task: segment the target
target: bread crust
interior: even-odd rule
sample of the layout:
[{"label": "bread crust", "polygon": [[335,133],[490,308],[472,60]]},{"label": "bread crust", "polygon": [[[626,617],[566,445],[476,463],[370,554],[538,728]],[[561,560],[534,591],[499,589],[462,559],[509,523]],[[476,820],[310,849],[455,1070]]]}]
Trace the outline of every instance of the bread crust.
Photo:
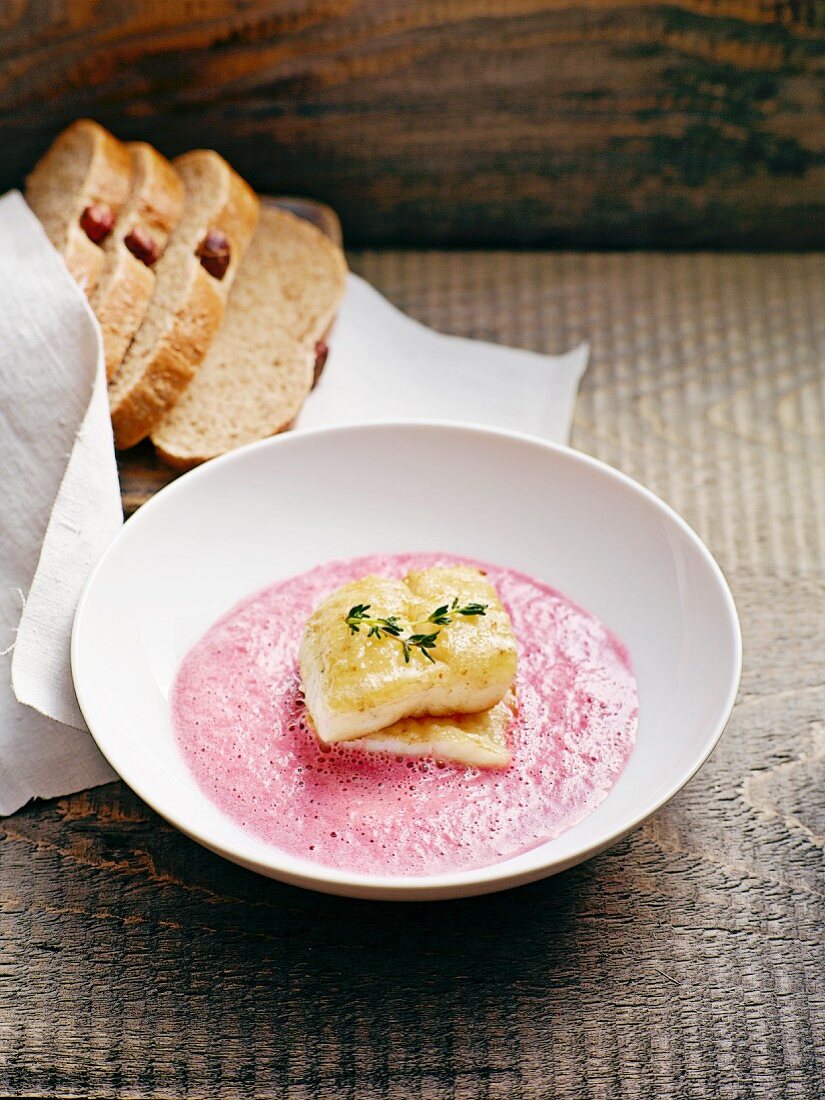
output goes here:
[{"label": "bread crust", "polygon": [[173,404],[195,374],[221,323],[226,298],[235,273],[254,231],[258,219],[259,200],[252,190],[215,152],[196,150],[176,159],[173,164],[184,169],[188,158],[209,156],[218,159],[226,175],[226,190],[221,206],[204,213],[204,229],[216,227],[227,235],[232,247],[231,261],[223,280],[217,280],[206,272],[195,255],[191,253],[191,272],[185,290],[138,378],[124,392],[119,392],[117,372],[113,380],[115,392],[110,388],[112,422],[116,448],[124,449],[134,445],[147,436],[153,427]]},{"label": "bread crust", "polygon": [[198,263],[192,270],[193,277],[184,303],[174,316],[167,332],[156,348],[151,367],[138,382],[130,388],[112,412],[112,424],[116,449],[123,449],[133,446],[146,436],[156,422],[174,402],[194,375],[218,330],[223,316],[224,304],[222,297],[216,292],[213,280]]},{"label": "bread crust", "polygon": [[[95,203],[103,203],[109,207],[116,218],[128,196],[131,179],[131,161],[127,148],[94,120],[80,119],[73,123],[60,134],[26,179],[26,199],[41,220],[52,243],[61,253],[72,275],[89,296],[94,291],[105,264],[105,250],[89,238],[78,224],[84,209]],[[60,214],[49,213],[48,197],[60,178],[60,159],[69,156],[76,143],[87,143],[88,159],[81,185],[73,196],[68,196]]]},{"label": "bread crust", "polygon": [[130,142],[128,147],[136,175],[142,176],[143,184],[134,194],[134,204],[128,203],[126,213],[133,207],[135,222],[123,227],[126,234],[135,224],[160,237],[159,243],[164,247],[180,216],[184,199],[184,188],[178,172],[172,163],[146,142]]},{"label": "bread crust", "polygon": [[111,381],[145,315],[154,288],[155,278],[153,269],[134,256],[125,243],[126,237],[135,229],[145,232],[157,246],[160,256],[165,248],[171,232],[179,219],[183,203],[183,185],[177,172],[168,160],[146,143],[136,142],[128,145],[132,166],[132,189],[119,217],[113,234],[106,242],[105,267],[91,302],[101,327],[107,379]]},{"label": "bread crust", "polygon": [[107,381],[113,377],[125,354],[132,339],[140,324],[152,295],[155,279],[152,270],[132,255],[123,247],[110,257],[91,303],[101,327]]}]

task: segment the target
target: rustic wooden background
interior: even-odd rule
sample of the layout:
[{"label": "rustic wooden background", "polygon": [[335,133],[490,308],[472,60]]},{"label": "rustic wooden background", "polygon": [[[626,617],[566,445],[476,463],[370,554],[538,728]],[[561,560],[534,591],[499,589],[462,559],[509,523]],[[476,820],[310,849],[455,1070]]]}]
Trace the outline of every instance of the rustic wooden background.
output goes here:
[{"label": "rustic wooden background", "polygon": [[[25,809],[0,824],[0,1096],[258,1098],[308,1100],[820,1100],[825,1093],[825,971],[822,948],[825,751],[825,256],[383,252],[353,253],[353,266],[419,319],[448,331],[556,352],[588,336],[594,352],[577,407],[573,443],[644,481],[680,509],[716,553],[731,581],[744,627],[745,665],[739,701],[728,729],[708,763],[679,796],[615,849],[556,878],[490,898],[408,906],[338,900],[281,886],[227,864],[169,828],[121,784]],[[123,459],[124,495],[131,510],[157,482],[137,452]]]},{"label": "rustic wooden background", "polygon": [[340,212],[349,244],[487,245],[824,247],[825,243],[825,1],[816,0],[278,0],[0,0],[0,190],[18,183],[60,128],[79,115],[91,115],[125,138],[148,138],[170,155],[198,145],[218,148],[260,191],[301,193],[328,201]]}]

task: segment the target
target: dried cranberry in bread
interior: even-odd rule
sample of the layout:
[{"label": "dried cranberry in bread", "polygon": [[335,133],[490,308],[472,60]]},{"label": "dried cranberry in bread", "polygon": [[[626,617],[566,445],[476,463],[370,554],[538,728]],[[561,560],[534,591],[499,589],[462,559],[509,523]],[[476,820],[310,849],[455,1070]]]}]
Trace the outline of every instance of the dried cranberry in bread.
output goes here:
[{"label": "dried cranberry in bread", "polygon": [[[142,323],[108,386],[115,443],[118,448],[130,447],[148,435],[194,377],[219,328],[230,286],[258,222],[259,200],[249,187],[216,152],[197,150],[176,158],[174,164],[184,186],[183,212],[163,254],[155,265],[155,289]],[[200,256],[205,241],[219,242],[226,253],[226,267],[211,274]]]},{"label": "dried cranberry in bread", "polygon": [[290,427],[313,384],[319,342],[326,334],[343,298],[347,270],[343,252],[316,228],[286,212],[266,205],[228,301],[224,322],[197,375],[174,406],[156,426],[151,437],[160,455],[175,468],[188,468],[235,447],[276,433]]},{"label": "dried cranberry in bread", "polygon": [[131,188],[127,199],[120,211],[113,231],[104,239],[105,266],[90,301],[102,330],[107,378],[112,378],[143,319],[153,292],[155,281],[154,266],[164,251],[170,234],[180,218],[183,201],[183,185],[174,167],[147,143],[135,142],[127,146],[131,160]]},{"label": "dried cranberry in bread", "polygon": [[82,119],[73,123],[61,133],[27,178],[25,192],[28,203],[41,222],[51,242],[62,254],[71,273],[87,294],[91,295],[104,268],[106,258],[103,245],[112,232],[119,212],[130,194],[131,160],[127,148],[94,121]]}]

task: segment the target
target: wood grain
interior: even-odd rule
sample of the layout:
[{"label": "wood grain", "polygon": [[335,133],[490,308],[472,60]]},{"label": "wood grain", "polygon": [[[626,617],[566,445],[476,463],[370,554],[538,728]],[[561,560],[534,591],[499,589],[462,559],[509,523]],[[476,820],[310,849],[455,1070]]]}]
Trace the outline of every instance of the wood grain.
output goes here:
[{"label": "wood grain", "polygon": [[444,330],[552,351],[589,336],[594,352],[578,405],[573,442],[641,479],[683,511],[720,559],[731,581],[743,622],[746,658],[740,698],[728,730],[707,765],[678,797],[615,849],[556,878],[497,896],[458,902],[396,906],[315,896],[259,878],[217,859],[168,827],[121,784],[26,809],[0,823],[0,1096],[277,1098],[292,1100],[613,1100],[818,1100],[825,1090],[825,990],[822,949],[825,582],[825,257],[353,252],[352,265],[410,313]]},{"label": "wood grain", "polygon": [[125,138],[149,139],[170,156],[195,146],[217,147],[259,190],[308,194],[340,210],[350,243],[415,245],[750,246],[806,249],[825,246],[825,117],[822,110],[825,8],[820,0],[470,0],[211,0],[205,2],[8,0],[0,6],[0,189],[17,184],[60,129],[78,115],[91,115]]}]

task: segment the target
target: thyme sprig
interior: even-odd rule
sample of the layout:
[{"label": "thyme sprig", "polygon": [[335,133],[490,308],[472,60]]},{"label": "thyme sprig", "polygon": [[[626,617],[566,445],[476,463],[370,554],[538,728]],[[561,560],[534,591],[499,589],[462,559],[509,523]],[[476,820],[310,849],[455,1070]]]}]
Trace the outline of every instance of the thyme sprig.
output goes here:
[{"label": "thyme sprig", "polygon": [[[452,622],[454,616],[484,616],[489,605],[472,602],[460,606],[456,596],[452,602],[435,609],[426,620],[402,627],[399,616],[394,615],[383,618],[369,616],[371,604],[358,604],[351,608],[345,620],[352,634],[360,633],[362,625],[366,628],[368,637],[393,639],[401,645],[405,663],[410,663],[412,649],[418,650],[431,664],[436,662],[429,651],[436,647],[440,629]],[[436,625],[439,629],[430,633],[416,632],[415,628],[425,623]],[[412,631],[405,635],[405,629]]]},{"label": "thyme sprig", "polygon": [[450,604],[446,604],[432,612],[427,621],[439,625],[448,625],[452,621],[450,615],[470,616],[485,615],[488,605],[472,602],[460,607],[458,605],[458,599],[456,596]]}]

